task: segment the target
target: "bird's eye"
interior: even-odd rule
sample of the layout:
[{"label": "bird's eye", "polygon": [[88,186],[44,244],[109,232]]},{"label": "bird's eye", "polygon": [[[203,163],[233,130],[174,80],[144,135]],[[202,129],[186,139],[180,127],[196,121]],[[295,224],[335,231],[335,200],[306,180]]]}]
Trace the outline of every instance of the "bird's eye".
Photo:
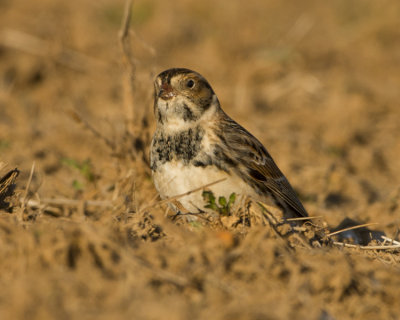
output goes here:
[{"label": "bird's eye", "polygon": [[191,89],[195,86],[195,84],[194,80],[190,79],[186,82],[186,86]]}]

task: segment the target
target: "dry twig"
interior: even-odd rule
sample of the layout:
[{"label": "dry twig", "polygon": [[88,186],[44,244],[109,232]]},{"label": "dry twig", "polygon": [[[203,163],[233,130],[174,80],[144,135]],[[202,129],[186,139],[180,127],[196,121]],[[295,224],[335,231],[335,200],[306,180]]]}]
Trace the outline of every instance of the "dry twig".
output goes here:
[{"label": "dry twig", "polygon": [[[142,107],[146,99],[141,98],[140,100],[137,98],[142,90],[141,83],[137,79],[137,68],[138,62],[133,53],[133,48],[130,35],[133,34],[152,55],[156,51],[142,41],[130,28],[132,9],[132,0],[126,0],[125,5],[124,13],[119,34],[119,38],[124,68],[124,77],[123,81],[125,125],[126,129],[125,134],[124,141],[129,143],[128,150],[124,153],[130,155],[134,161],[140,155],[145,164],[150,164],[145,149],[150,143],[150,136],[148,130],[148,120],[147,118],[148,108]],[[145,90],[147,96],[148,90],[147,85]]]},{"label": "dry twig", "polygon": [[392,245],[376,245],[366,246],[350,244],[341,242],[336,242],[336,240],[333,244],[340,247],[344,247],[360,249],[365,250],[393,250],[397,249],[400,250],[400,244]]},{"label": "dry twig", "polygon": [[134,111],[134,98],[136,66],[135,61],[133,54],[130,40],[129,35],[130,22],[131,18],[132,6],[132,0],[126,0],[123,18],[121,28],[119,32],[119,36],[121,48],[123,56],[123,61],[125,65],[127,73],[127,85],[125,81],[125,91],[130,93],[126,95],[125,107],[126,121],[128,132],[134,134],[135,109]]},{"label": "dry twig", "polygon": [[[26,202],[26,206],[31,207],[41,207],[46,205],[61,206],[68,206],[77,207],[82,206],[82,202],[83,203],[85,207],[90,206],[97,207],[112,208],[113,204],[109,201],[105,200],[79,200],[59,198],[52,199],[48,198],[43,198],[45,199],[40,199],[40,201],[31,199]],[[21,198],[21,202],[23,201]]]},{"label": "dry twig", "polygon": [[26,206],[28,195],[29,190],[32,180],[35,168],[35,162],[33,162],[27,184],[25,189],[24,194],[21,201],[20,217],[19,217],[22,222],[23,220],[23,216]]},{"label": "dry twig", "polygon": [[216,184],[226,180],[226,178],[224,178],[213,182],[199,187],[181,194],[162,200],[152,204],[140,210],[139,213],[143,213],[145,211],[155,207],[158,206],[165,204],[170,203],[176,200],[185,196],[187,196],[193,193],[209,187]]},{"label": "dry twig", "polygon": [[290,218],[284,219],[289,222],[294,221],[298,221],[309,220],[322,218],[324,216],[313,216],[309,217],[304,217]]},{"label": "dry twig", "polygon": [[381,237],[384,241],[384,243],[387,241],[392,244],[399,245],[400,245],[400,242],[390,238],[382,235]]},{"label": "dry twig", "polygon": [[347,231],[361,228],[373,225],[376,225],[380,223],[368,223],[366,224],[365,224],[354,226],[339,230],[332,232],[326,235],[328,237],[330,237],[337,234]]}]

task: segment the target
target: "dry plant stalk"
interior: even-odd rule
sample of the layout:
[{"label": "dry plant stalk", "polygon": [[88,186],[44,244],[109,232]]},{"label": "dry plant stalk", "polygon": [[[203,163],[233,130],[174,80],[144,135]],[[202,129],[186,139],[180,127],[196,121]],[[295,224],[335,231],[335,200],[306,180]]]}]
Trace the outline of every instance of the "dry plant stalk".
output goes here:
[{"label": "dry plant stalk", "polygon": [[32,165],[30,173],[23,196],[21,200],[21,204],[20,213],[19,217],[20,221],[23,221],[23,217],[28,199],[28,194],[29,190],[32,180],[35,168],[35,162],[33,162]]},{"label": "dry plant stalk", "polygon": [[357,229],[373,225],[377,225],[379,223],[365,223],[367,224],[363,224],[346,228],[332,232],[326,235],[326,236],[330,237],[337,234],[351,230]]},{"label": "dry plant stalk", "polygon": [[336,240],[333,244],[340,247],[344,247],[356,249],[367,250],[400,250],[400,244],[390,245],[369,245],[365,246],[359,245],[350,244],[341,242],[336,242]]},{"label": "dry plant stalk", "polygon": [[308,217],[300,217],[292,218],[288,218],[285,220],[289,222],[294,221],[301,221],[308,220],[306,221],[310,220],[323,218],[323,216],[310,216]]},{"label": "dry plant stalk", "polygon": [[135,135],[135,128],[139,126],[138,119],[137,115],[138,115],[137,111],[135,107],[134,99],[136,66],[135,61],[133,54],[129,34],[131,16],[132,8],[132,0],[127,0],[125,4],[124,14],[120,31],[119,32],[119,36],[122,53],[123,60],[124,66],[125,64],[126,75],[124,83],[125,101],[124,105],[125,109],[126,121],[126,126],[129,133],[133,136]]},{"label": "dry plant stalk", "polygon": [[[141,156],[144,163],[148,165],[149,161],[145,150],[150,142],[150,137],[147,129],[148,125],[147,116],[147,109],[143,107],[143,98],[138,104],[139,87],[137,77],[137,60],[134,56],[132,47],[131,34],[140,40],[130,28],[131,15],[132,11],[132,0],[126,0],[124,12],[119,37],[124,67],[124,77],[123,81],[124,95],[124,102],[126,134],[125,139],[128,143],[128,149],[134,152],[129,152],[134,160]],[[141,40],[142,45],[153,55],[155,50]]]},{"label": "dry plant stalk", "polygon": [[172,203],[182,197],[187,196],[193,193],[219,183],[227,179],[225,178],[221,178],[223,179],[220,179],[205,185],[199,187],[181,194],[165,199],[152,204],[140,210],[139,213],[143,213],[145,211],[155,207],[158,206],[165,204]]},{"label": "dry plant stalk", "polygon": [[51,199],[49,198],[43,198],[45,199],[35,200],[31,199],[27,201],[26,202],[26,206],[29,207],[39,207],[47,205],[62,206],[68,206],[77,207],[81,205],[83,203],[85,207],[88,206],[99,207],[110,208],[114,207],[111,201],[103,200],[79,200],[60,198]]}]

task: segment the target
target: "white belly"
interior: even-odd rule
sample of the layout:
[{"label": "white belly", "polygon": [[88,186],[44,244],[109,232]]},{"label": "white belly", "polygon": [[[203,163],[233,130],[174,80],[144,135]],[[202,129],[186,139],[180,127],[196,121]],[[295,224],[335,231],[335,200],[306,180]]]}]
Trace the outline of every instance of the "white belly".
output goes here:
[{"label": "white belly", "polygon": [[[239,177],[235,175],[231,175],[213,166],[202,167],[186,166],[181,162],[171,161],[160,166],[153,174],[154,183],[158,191],[163,199],[172,197],[195,189],[224,178],[227,179],[205,189],[211,190],[216,198],[222,196],[228,199],[233,192],[238,196],[242,195],[244,196],[257,197],[255,191]],[[204,208],[206,204],[202,196],[203,190],[200,190],[178,199],[185,209],[192,213],[200,212],[198,210],[209,211]]]}]

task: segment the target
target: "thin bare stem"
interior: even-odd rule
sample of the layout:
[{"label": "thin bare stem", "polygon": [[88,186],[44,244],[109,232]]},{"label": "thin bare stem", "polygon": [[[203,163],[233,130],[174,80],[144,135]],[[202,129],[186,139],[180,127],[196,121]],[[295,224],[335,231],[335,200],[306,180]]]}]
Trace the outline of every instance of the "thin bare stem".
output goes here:
[{"label": "thin bare stem", "polygon": [[313,216],[309,217],[304,217],[290,218],[284,219],[289,222],[292,221],[298,221],[309,220],[323,218],[323,216]]},{"label": "thin bare stem", "polygon": [[154,207],[169,203],[182,197],[187,196],[193,193],[209,187],[216,184],[226,180],[226,178],[224,178],[213,182],[199,187],[184,193],[165,199],[152,204],[144,208],[139,211],[141,213]]},{"label": "thin bare stem", "polygon": [[368,224],[364,224],[350,227],[333,232],[332,232],[326,235],[329,237],[330,237],[337,234],[347,231],[361,228],[373,225],[376,225],[380,223],[366,223]]},{"label": "thin bare stem", "polygon": [[400,242],[385,236],[381,236],[382,239],[391,243],[392,244],[396,245],[400,245]]},{"label": "thin bare stem", "polygon": [[30,173],[26,186],[21,202],[22,203],[20,213],[20,218],[19,216],[20,221],[23,221],[23,216],[26,206],[26,204],[28,196],[29,189],[31,184],[35,168],[35,162],[33,162],[32,165]]},{"label": "thin bare stem", "polygon": [[124,14],[120,31],[119,32],[119,36],[124,65],[126,66],[127,80],[128,80],[125,84],[125,88],[126,96],[125,105],[126,123],[129,134],[134,134],[134,129],[135,127],[134,120],[138,118],[134,111],[134,94],[136,74],[136,66],[135,59],[133,54],[129,34],[131,17],[133,1],[131,0],[126,0],[125,5]]},{"label": "thin bare stem", "polygon": [[[101,207],[110,208],[114,206],[111,202],[112,201],[102,200],[79,200],[59,198],[53,199],[47,198],[43,198],[45,199],[40,199],[40,201],[31,199],[27,201],[26,202],[26,206],[31,207],[40,207],[44,205],[63,206],[71,206],[76,207],[81,206],[83,202],[85,206]],[[22,203],[23,199],[21,199]]]},{"label": "thin bare stem", "polygon": [[336,240],[333,244],[341,247],[345,247],[366,250],[387,250],[400,249],[400,244],[394,245],[385,245],[369,246],[365,246],[350,244],[345,243],[341,242],[336,242]]},{"label": "thin bare stem", "polygon": [[142,38],[133,30],[131,30],[133,29],[129,30],[131,35],[133,36],[141,43],[142,47],[148,51],[152,57],[155,57],[157,54],[157,52],[155,48],[153,47]]},{"label": "thin bare stem", "polygon": [[124,15],[123,18],[119,36],[120,36],[121,41],[127,37],[129,33],[129,31],[131,16],[133,1],[131,0],[127,0],[125,3]]}]

